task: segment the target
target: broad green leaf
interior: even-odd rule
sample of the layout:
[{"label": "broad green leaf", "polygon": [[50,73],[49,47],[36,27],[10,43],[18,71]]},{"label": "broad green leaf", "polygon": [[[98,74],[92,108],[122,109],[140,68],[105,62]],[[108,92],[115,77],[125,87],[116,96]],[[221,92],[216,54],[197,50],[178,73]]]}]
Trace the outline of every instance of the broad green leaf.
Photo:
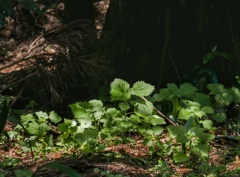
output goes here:
[{"label": "broad green leaf", "polygon": [[152,135],[153,134],[153,130],[151,129],[147,129],[146,132],[147,134]]},{"label": "broad green leaf", "polygon": [[193,113],[199,118],[203,118],[201,117],[206,116],[206,113],[204,111],[197,111]]},{"label": "broad green leaf", "polygon": [[179,126],[169,126],[167,129],[170,134],[174,136],[176,136],[177,142],[181,143],[185,143],[189,141],[189,139],[187,135],[187,129],[186,127],[182,125],[177,125]]},{"label": "broad green leaf", "polygon": [[157,115],[154,115],[149,117],[150,119],[151,124],[154,125],[159,125],[166,124],[165,120]]},{"label": "broad green leaf", "polygon": [[39,126],[40,129],[47,131],[51,130],[51,127],[46,123],[41,123]]},{"label": "broad green leaf", "polygon": [[187,120],[191,117],[195,117],[195,115],[191,110],[182,108],[182,110],[181,108],[178,114],[178,119]]},{"label": "broad green leaf", "polygon": [[141,122],[140,118],[136,115],[135,114],[131,114],[130,119],[132,123],[137,124]]},{"label": "broad green leaf", "polygon": [[223,85],[221,84],[209,84],[208,83],[207,88],[211,91],[210,94],[216,94],[224,92],[225,89]]},{"label": "broad green leaf", "polygon": [[167,89],[172,93],[177,93],[178,91],[178,86],[176,84],[172,83],[168,83],[167,85]]},{"label": "broad green leaf", "polygon": [[129,91],[130,87],[129,83],[128,83],[125,81],[121,79],[115,79],[110,85],[111,89],[110,92],[111,97],[113,101],[125,101],[129,99],[131,95]]},{"label": "broad green leaf", "polygon": [[174,152],[173,158],[176,163],[181,162],[185,162],[189,159],[187,155],[182,152],[176,152],[175,154]]},{"label": "broad green leaf", "polygon": [[35,121],[33,114],[28,114],[26,115],[21,115],[20,120],[22,121],[20,122],[24,124],[24,125],[29,122],[34,122],[32,121],[36,122]]},{"label": "broad green leaf", "polygon": [[62,133],[67,131],[68,129],[68,125],[64,124],[66,123],[62,123],[58,125],[57,128],[58,131],[62,132]]},{"label": "broad green leaf", "polygon": [[205,106],[201,108],[201,111],[205,112],[207,114],[213,114],[214,112],[213,108],[209,106]]},{"label": "broad green leaf", "polygon": [[158,125],[152,127],[153,133],[153,134],[158,135],[162,133],[164,129],[160,126],[156,126]]},{"label": "broad green leaf", "polygon": [[86,129],[84,133],[86,137],[91,138],[96,138],[98,135],[98,130]]},{"label": "broad green leaf", "polygon": [[168,132],[172,135],[176,136],[180,135],[188,133],[187,132],[187,128],[185,126],[181,125],[175,126],[171,125],[167,127]]},{"label": "broad green leaf", "polygon": [[181,85],[180,84],[179,92],[180,90],[181,97],[192,98],[193,98],[194,95],[197,90],[198,89],[191,84],[189,83],[185,83]]},{"label": "broad green leaf", "polygon": [[153,97],[155,101],[160,102],[166,99],[166,100],[170,100],[171,95],[172,97],[172,93],[170,93],[168,89],[164,88],[165,89],[160,89],[160,92],[156,94],[155,93]]},{"label": "broad green leaf", "polygon": [[140,113],[143,114],[147,115],[151,115],[153,111],[153,104],[151,102],[147,101],[144,103],[136,103],[135,106],[135,111]]},{"label": "broad green leaf", "polygon": [[47,113],[42,111],[38,111],[40,112],[35,112],[36,116],[39,118],[41,118],[48,119],[49,117]]},{"label": "broad green leaf", "polygon": [[92,105],[92,110],[95,111],[101,111],[103,109],[103,105],[102,101],[98,100],[92,100],[88,102],[90,103],[88,104]]},{"label": "broad green leaf", "polygon": [[76,124],[76,121],[74,120],[64,118],[64,124],[66,124],[68,126],[72,126]]},{"label": "broad green leaf", "polygon": [[151,140],[145,140],[144,142],[147,146],[151,147],[153,145],[153,141]]},{"label": "broad green leaf", "polygon": [[99,144],[97,148],[98,151],[101,152],[105,150],[106,146],[105,144]]},{"label": "broad green leaf", "polygon": [[[85,113],[87,111],[81,107],[80,104],[81,103],[73,103],[75,104],[70,104],[69,106],[71,109],[72,113],[75,119],[76,117],[77,119],[81,117],[81,115]],[[85,103],[88,104],[90,103]]]},{"label": "broad green leaf", "polygon": [[49,119],[54,123],[58,123],[63,119],[56,113],[54,112],[56,111],[51,111],[49,114]]},{"label": "broad green leaf", "polygon": [[15,173],[16,177],[32,177],[34,173],[33,171],[29,170],[15,170]]},{"label": "broad green leaf", "polygon": [[201,106],[202,107],[206,106],[210,106],[211,103],[209,97],[205,94],[200,93],[196,93],[194,100],[194,101],[199,103]]},{"label": "broad green leaf", "polygon": [[234,102],[239,103],[240,103],[240,89],[238,88],[233,87],[231,90],[232,90],[232,93]]},{"label": "broad green leaf", "polygon": [[208,129],[208,130],[212,128],[213,122],[210,120],[204,120],[199,122],[202,123],[204,128]]},{"label": "broad green leaf", "polygon": [[216,138],[215,137],[215,136],[211,134],[203,132],[201,133],[200,131],[197,135],[203,142],[208,143]]},{"label": "broad green leaf", "polygon": [[222,112],[223,113],[216,113],[212,114],[213,119],[217,122],[220,123],[225,122],[226,118],[227,118],[226,113]]},{"label": "broad green leaf", "polygon": [[93,114],[95,119],[97,120],[101,119],[101,117],[105,114],[101,111],[98,111]]},{"label": "broad green leaf", "polygon": [[85,129],[81,126],[77,126],[76,129],[76,133],[83,133]]},{"label": "broad green leaf", "polygon": [[187,108],[194,112],[197,111],[201,110],[200,109],[200,104],[196,102],[190,101],[189,101],[187,105]]},{"label": "broad green leaf", "polygon": [[30,122],[32,123],[27,124],[27,126],[25,127],[28,132],[29,133],[33,135],[39,135],[39,124],[35,122]]},{"label": "broad green leaf", "polygon": [[217,94],[215,96],[216,101],[221,104],[224,105],[228,106],[233,100],[233,96],[230,90],[225,90],[225,92]]},{"label": "broad green leaf", "polygon": [[88,118],[83,118],[85,119],[80,119],[80,123],[82,128],[88,128],[92,126],[92,119]]},{"label": "broad green leaf", "polygon": [[121,110],[122,111],[128,111],[126,110],[130,109],[130,104],[125,102],[121,102],[120,104],[119,102],[119,107]]},{"label": "broad green leaf", "polygon": [[70,177],[81,177],[81,175],[71,168],[66,165],[61,164],[56,162],[52,162],[48,163],[42,166],[44,167],[60,171],[66,175]]},{"label": "broad green leaf", "polygon": [[132,90],[132,94],[140,97],[147,96],[151,95],[151,94],[154,90],[154,86],[153,86],[142,81],[137,81],[139,82],[134,83],[132,88],[133,88]]},{"label": "broad green leaf", "polygon": [[[5,173],[1,172],[0,173],[0,177],[5,177]],[[1,23],[0,22],[0,24],[1,24]]]},{"label": "broad green leaf", "polygon": [[195,146],[190,150],[193,151],[195,153],[200,155],[200,156],[205,158],[208,157],[209,151],[209,145],[205,144],[200,144]]}]

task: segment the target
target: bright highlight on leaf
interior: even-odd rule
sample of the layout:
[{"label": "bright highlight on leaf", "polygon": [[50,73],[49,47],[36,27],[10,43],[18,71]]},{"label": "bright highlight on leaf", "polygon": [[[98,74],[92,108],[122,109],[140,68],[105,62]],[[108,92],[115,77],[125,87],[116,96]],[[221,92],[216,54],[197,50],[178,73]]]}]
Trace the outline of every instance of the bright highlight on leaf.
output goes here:
[{"label": "bright highlight on leaf", "polygon": [[129,99],[130,99],[131,93],[130,95],[129,88],[130,90],[130,85],[125,81],[121,79],[115,79],[110,85],[111,88],[110,93],[111,97],[113,101],[125,101]]},{"label": "bright highlight on leaf", "polygon": [[154,90],[154,86],[153,86],[142,81],[137,81],[139,82],[134,83],[132,91],[132,94],[140,97],[147,96],[151,95],[151,94]]}]

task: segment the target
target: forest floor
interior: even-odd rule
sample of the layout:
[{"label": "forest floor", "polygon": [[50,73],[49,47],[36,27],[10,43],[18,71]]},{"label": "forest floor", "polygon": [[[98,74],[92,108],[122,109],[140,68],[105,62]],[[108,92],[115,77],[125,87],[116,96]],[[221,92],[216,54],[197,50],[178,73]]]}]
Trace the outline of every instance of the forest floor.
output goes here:
[{"label": "forest floor", "polygon": [[[135,140],[133,143],[120,144],[105,148],[103,152],[97,154],[83,155],[73,155],[74,153],[69,150],[67,152],[60,149],[51,151],[51,150],[47,153],[41,153],[41,149],[37,154],[33,153],[33,157],[30,152],[26,153],[16,141],[0,141],[0,155],[0,161],[4,162],[7,159],[12,159],[12,162],[8,162],[13,164],[14,159],[20,160],[19,164],[7,167],[2,171],[8,171],[11,175],[17,169],[31,169],[32,171],[36,171],[35,176],[49,177],[56,176],[62,177],[67,176],[57,171],[40,167],[49,162],[58,162],[66,165],[77,171],[82,177],[104,176],[108,176],[111,174],[120,174],[123,176],[147,176],[151,177],[156,176],[163,176],[164,173],[173,174],[168,176],[188,176],[188,174],[192,172],[201,176],[201,172],[194,168],[200,165],[199,158],[191,159],[189,163],[174,163],[171,156],[163,160],[160,156],[149,155],[149,147],[144,144],[142,139],[138,136],[132,136],[131,138]],[[215,167],[222,166],[226,166],[226,171],[230,171],[240,169],[239,151],[240,147],[239,141],[220,139],[211,142],[209,158],[207,163]],[[159,159],[168,163],[168,171],[160,171],[154,168],[155,164]],[[10,131],[14,127],[12,123],[8,123],[5,127],[5,131]],[[163,134],[159,137],[163,143],[168,139],[168,134]]]}]

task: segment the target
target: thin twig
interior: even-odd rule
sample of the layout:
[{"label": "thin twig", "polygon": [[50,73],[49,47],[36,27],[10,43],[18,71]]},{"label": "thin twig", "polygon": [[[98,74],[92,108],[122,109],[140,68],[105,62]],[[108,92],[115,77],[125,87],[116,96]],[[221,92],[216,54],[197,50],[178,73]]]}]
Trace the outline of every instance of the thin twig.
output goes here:
[{"label": "thin twig", "polygon": [[172,56],[171,50],[169,48],[169,55],[173,65],[175,71],[177,75],[177,77],[180,83],[181,81],[181,79],[177,68]]},{"label": "thin twig", "polygon": [[[154,110],[163,118],[168,122],[173,125],[177,125],[177,124],[173,122],[170,118],[165,115],[154,106],[153,105]],[[141,97],[143,100],[147,102],[148,101],[145,97]]]}]

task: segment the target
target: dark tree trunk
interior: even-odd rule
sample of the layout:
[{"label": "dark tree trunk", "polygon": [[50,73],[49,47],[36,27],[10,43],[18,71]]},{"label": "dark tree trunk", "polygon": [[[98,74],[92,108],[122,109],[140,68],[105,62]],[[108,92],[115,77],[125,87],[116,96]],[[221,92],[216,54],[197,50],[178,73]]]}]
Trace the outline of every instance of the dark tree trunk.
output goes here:
[{"label": "dark tree trunk", "polygon": [[[110,41],[107,41],[108,45],[105,49],[107,52],[110,59],[114,60],[116,73],[115,77],[120,77],[132,83],[138,80],[144,80],[156,85],[164,79],[164,77],[160,77],[159,74],[163,75],[165,73],[158,70],[162,69],[165,70],[164,65],[167,63],[162,62],[168,55],[162,55],[164,45],[169,39],[165,38],[165,30],[171,30],[167,28],[166,16],[168,1],[162,1],[154,0],[150,2],[143,0],[115,0],[111,1],[109,10],[106,17],[106,22],[103,31],[103,39],[104,37],[104,32],[110,34]],[[164,52],[168,52],[168,43],[165,47]]]}]

